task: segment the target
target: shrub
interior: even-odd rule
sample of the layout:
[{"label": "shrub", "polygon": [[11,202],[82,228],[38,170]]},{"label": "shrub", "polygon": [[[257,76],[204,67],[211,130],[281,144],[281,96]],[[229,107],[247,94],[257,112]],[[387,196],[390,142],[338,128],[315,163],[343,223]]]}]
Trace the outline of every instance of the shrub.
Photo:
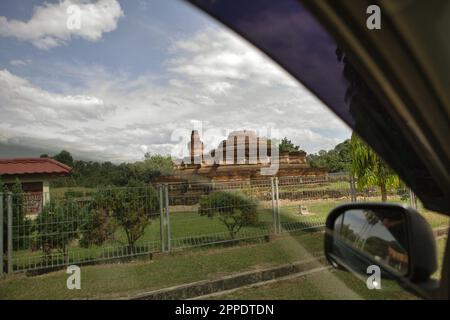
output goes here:
[{"label": "shrub", "polygon": [[99,207],[101,208],[93,208],[87,211],[87,217],[84,218],[82,224],[80,228],[81,232],[80,246],[84,247],[88,247],[92,245],[100,245],[109,240],[111,240],[114,238],[114,234],[117,225],[112,216],[105,208]]},{"label": "shrub", "polygon": [[0,190],[3,194],[4,220],[3,221],[3,240],[4,242],[3,253],[6,253],[7,245],[6,247],[7,239],[7,203],[8,193],[12,193],[12,217],[13,233],[13,250],[20,250],[30,248],[30,236],[33,231],[33,224],[31,220],[26,217],[24,209],[24,196],[21,183],[18,179],[9,189],[0,181]]},{"label": "shrub", "polygon": [[400,188],[396,190],[396,193],[400,198],[403,202],[409,201],[410,197],[409,190],[405,188]]},{"label": "shrub", "polygon": [[76,202],[68,200],[60,201],[52,200],[44,206],[41,212],[36,219],[36,239],[44,253],[44,257],[50,258],[53,250],[58,250],[63,256],[64,263],[68,263],[68,250],[70,242],[78,238],[79,234],[78,229],[81,221],[82,215],[81,209]]},{"label": "shrub", "polygon": [[94,217],[98,217],[94,224],[93,234],[102,234],[98,240],[105,240],[108,234],[111,230],[108,225],[112,226],[111,217],[123,228],[126,235],[128,245],[131,250],[134,248],[136,241],[144,235],[145,229],[150,222],[151,214],[159,210],[159,202],[157,194],[154,188],[145,184],[134,182],[130,182],[126,188],[119,188],[99,191],[94,197]]},{"label": "shrub", "polygon": [[199,201],[199,214],[204,216],[213,217],[217,216],[220,221],[225,225],[232,239],[236,237],[235,236],[244,225],[250,225],[258,223],[257,206],[257,202],[254,200],[240,193],[233,193],[222,191],[218,191],[206,196],[202,196]]}]

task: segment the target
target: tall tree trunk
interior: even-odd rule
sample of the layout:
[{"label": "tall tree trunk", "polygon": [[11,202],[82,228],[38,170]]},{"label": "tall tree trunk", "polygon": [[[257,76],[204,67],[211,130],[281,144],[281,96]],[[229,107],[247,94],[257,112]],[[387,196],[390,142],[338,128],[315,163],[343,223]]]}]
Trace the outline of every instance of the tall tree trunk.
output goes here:
[{"label": "tall tree trunk", "polygon": [[382,202],[386,202],[387,200],[387,193],[386,184],[381,184],[380,186],[381,194],[381,198]]}]

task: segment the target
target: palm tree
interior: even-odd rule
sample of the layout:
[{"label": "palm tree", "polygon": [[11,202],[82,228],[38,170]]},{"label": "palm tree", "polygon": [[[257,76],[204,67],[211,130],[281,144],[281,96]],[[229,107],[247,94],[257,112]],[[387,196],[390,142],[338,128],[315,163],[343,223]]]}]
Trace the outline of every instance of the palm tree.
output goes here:
[{"label": "palm tree", "polygon": [[352,157],[351,172],[356,176],[358,189],[375,186],[380,187],[381,199],[383,202],[387,201],[387,187],[398,187],[399,183],[399,178],[375,152],[367,145],[353,132],[351,139],[351,155]]}]

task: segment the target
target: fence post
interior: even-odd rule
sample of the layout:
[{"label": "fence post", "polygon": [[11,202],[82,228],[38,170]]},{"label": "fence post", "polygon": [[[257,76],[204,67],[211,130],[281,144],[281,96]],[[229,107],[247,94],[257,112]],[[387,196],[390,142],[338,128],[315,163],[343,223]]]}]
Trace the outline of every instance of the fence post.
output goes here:
[{"label": "fence post", "polygon": [[409,188],[409,194],[410,206],[415,209],[417,209],[416,197],[412,190],[412,189]]},{"label": "fence post", "polygon": [[272,214],[273,228],[275,235],[277,232],[277,227],[276,216],[275,197],[275,193],[274,178],[272,177],[270,177],[271,185],[271,190],[272,208]]},{"label": "fence post", "polygon": [[165,196],[166,216],[166,231],[167,247],[167,251],[170,252],[171,250],[170,231],[170,219],[169,200],[169,188],[167,183],[165,186]]},{"label": "fence post", "polygon": [[276,206],[276,213],[277,229],[277,233],[280,233],[281,231],[281,225],[279,207],[279,194],[278,181],[278,177],[275,177],[275,184]]},{"label": "fence post", "polygon": [[7,200],[7,271],[10,275],[13,271],[13,263],[12,259],[13,247],[13,240],[12,242],[13,236],[12,232],[13,222],[13,218],[12,201],[13,201],[11,193],[8,193]]},{"label": "fence post", "polygon": [[351,198],[351,202],[356,202],[356,197],[355,182],[353,174],[351,174],[350,177],[350,188]]},{"label": "fence post", "polygon": [[0,192],[0,253],[1,257],[0,262],[0,278],[3,274],[4,262],[3,247],[4,249],[3,238],[3,209],[4,211],[3,202],[3,193]]},{"label": "fence post", "polygon": [[165,252],[164,233],[164,203],[163,194],[164,196],[163,190],[163,186],[161,185],[159,185],[159,205],[160,211],[160,238],[161,252]]}]

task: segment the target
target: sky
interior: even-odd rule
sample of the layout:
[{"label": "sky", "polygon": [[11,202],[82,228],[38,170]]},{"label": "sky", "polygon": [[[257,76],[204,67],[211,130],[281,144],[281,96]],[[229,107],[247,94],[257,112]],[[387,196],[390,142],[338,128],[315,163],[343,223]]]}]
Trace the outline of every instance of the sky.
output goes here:
[{"label": "sky", "polygon": [[[141,160],[146,152],[154,154],[171,154],[184,147],[191,129],[199,129],[207,150],[215,148],[233,130],[259,130],[260,135],[270,132],[279,139],[286,136],[308,153],[314,153],[322,149],[330,149],[350,136],[350,130],[312,94],[267,57],[231,31],[182,1],[150,0],[127,1],[109,0],[88,1],[84,0],[35,1],[1,0],[0,5],[0,157],[37,156],[41,153],[53,154],[63,149],[70,151],[76,158],[117,162]],[[75,19],[73,8],[77,9],[79,20]]]}]

